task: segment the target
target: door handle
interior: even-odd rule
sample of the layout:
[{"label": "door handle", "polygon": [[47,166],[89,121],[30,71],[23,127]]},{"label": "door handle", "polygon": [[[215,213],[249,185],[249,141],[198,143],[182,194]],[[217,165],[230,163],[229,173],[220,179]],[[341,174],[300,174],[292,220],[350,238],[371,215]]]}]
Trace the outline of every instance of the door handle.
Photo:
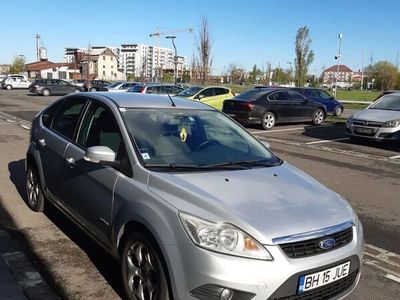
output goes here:
[{"label": "door handle", "polygon": [[45,139],[39,139],[38,142],[41,147],[45,147],[46,146],[46,142]]},{"label": "door handle", "polygon": [[66,162],[70,165],[74,165],[75,163],[75,159],[71,157],[72,158],[66,158]]}]

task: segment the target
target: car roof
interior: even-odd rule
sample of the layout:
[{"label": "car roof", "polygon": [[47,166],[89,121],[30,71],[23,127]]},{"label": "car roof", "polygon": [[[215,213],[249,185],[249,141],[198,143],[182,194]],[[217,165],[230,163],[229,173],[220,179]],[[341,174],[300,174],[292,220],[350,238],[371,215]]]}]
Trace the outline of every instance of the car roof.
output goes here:
[{"label": "car roof", "polygon": [[[85,93],[85,95],[90,95],[92,98],[107,102],[111,102],[121,108],[169,108],[173,107],[171,101],[168,96],[162,95],[151,94],[129,93],[118,93],[96,92],[91,92],[89,93]],[[178,97],[171,97],[177,108],[191,109],[208,110],[215,110],[215,109],[203,103]]]}]

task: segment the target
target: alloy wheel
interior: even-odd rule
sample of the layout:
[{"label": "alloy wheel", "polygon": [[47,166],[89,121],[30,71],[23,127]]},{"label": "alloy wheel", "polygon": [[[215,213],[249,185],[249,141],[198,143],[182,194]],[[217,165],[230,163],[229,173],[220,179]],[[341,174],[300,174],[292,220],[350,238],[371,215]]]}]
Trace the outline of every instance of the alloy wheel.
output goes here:
[{"label": "alloy wheel", "polygon": [[268,113],[264,115],[264,119],[263,121],[264,127],[265,129],[269,129],[273,127],[274,127],[275,123],[275,119],[274,115],[270,114],[272,113]]},{"label": "alloy wheel", "polygon": [[156,261],[152,252],[143,242],[134,242],[129,248],[126,255],[126,272],[128,287],[130,292],[134,299],[141,300],[155,300],[159,292],[160,286],[159,270],[158,270]]},{"label": "alloy wheel", "polygon": [[33,207],[37,205],[39,197],[39,183],[37,177],[37,176],[31,168],[30,168],[28,172],[27,181],[28,200],[31,207]]},{"label": "alloy wheel", "polygon": [[319,109],[314,112],[314,124],[318,125],[322,123],[324,119],[324,114],[322,110]]}]

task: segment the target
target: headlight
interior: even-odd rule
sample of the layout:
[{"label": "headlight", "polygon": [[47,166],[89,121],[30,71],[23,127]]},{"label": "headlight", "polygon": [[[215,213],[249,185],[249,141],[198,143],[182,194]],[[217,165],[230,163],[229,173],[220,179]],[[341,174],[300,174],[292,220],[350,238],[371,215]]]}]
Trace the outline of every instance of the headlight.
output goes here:
[{"label": "headlight", "polygon": [[347,124],[353,124],[353,116],[349,116],[351,117],[348,117],[347,122],[346,120]]},{"label": "headlight", "polygon": [[396,119],[398,120],[392,120],[384,123],[383,126],[384,127],[396,127],[400,126],[400,119]]},{"label": "headlight", "polygon": [[184,213],[180,212],[179,215],[184,228],[190,238],[194,244],[205,249],[225,254],[263,260],[273,260],[273,259],[269,252],[257,241],[249,235],[233,225],[226,223],[216,223],[209,221]]}]

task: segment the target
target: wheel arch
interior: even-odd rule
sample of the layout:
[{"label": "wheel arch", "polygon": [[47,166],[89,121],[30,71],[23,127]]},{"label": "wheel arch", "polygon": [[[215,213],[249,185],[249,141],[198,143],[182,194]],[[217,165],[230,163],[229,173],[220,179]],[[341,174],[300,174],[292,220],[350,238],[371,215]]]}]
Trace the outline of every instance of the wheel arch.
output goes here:
[{"label": "wheel arch", "polygon": [[36,146],[35,143],[31,143],[31,144],[27,152],[25,162],[25,172],[26,172],[29,165],[34,165],[37,169],[39,173],[40,184],[41,186],[43,191],[46,191],[45,186],[45,179],[42,167],[41,168],[42,164],[39,152],[36,150]]}]

